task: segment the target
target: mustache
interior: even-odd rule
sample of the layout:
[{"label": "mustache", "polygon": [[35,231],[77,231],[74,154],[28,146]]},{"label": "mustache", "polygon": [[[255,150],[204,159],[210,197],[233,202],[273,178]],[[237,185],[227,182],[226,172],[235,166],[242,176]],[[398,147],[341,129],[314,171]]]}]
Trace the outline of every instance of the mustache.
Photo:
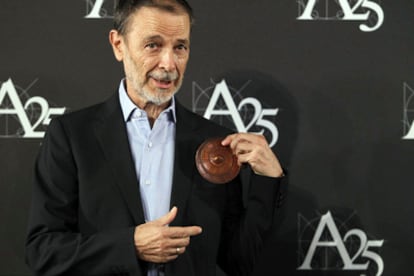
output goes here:
[{"label": "mustache", "polygon": [[163,71],[151,71],[148,75],[153,78],[159,81],[173,81],[177,79],[178,77],[178,72],[176,71],[171,72]]}]

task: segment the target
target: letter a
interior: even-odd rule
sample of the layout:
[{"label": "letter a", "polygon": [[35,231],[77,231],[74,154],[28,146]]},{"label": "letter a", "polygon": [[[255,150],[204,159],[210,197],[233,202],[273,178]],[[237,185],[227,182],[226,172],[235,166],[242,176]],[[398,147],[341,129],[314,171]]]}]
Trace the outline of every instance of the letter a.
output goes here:
[{"label": "letter a", "polygon": [[[102,18],[102,15],[101,17],[100,12],[104,3],[105,0],[96,0],[93,7],[91,11],[88,15],[85,16],[85,18],[90,19],[98,19]],[[86,4],[89,5],[89,4],[90,3]]]},{"label": "letter a", "polygon": [[[342,240],[339,232],[332,217],[329,211],[324,215],[322,216],[319,224],[316,231],[304,261],[300,267],[298,267],[298,270],[312,270],[311,263],[317,247],[336,247],[345,265],[352,264],[352,262]],[[321,241],[321,237],[326,227],[332,237],[332,241]]]},{"label": "letter a", "polygon": [[[236,127],[238,132],[247,132],[246,127],[244,124],[236,106],[234,102],[225,80],[223,80],[217,84],[204,114],[205,119],[210,119],[212,115],[219,115],[223,116],[227,115],[231,116]],[[228,110],[222,109],[214,109],[220,97],[221,95],[223,99]]]},{"label": "letter a", "polygon": [[414,139],[414,120],[413,123],[411,125],[410,129],[406,135],[402,137],[402,139],[407,140],[409,140]]},{"label": "letter a", "polygon": [[296,19],[300,20],[312,20],[312,12],[314,9],[316,2],[316,0],[308,0],[308,1],[304,10],[301,16]]}]

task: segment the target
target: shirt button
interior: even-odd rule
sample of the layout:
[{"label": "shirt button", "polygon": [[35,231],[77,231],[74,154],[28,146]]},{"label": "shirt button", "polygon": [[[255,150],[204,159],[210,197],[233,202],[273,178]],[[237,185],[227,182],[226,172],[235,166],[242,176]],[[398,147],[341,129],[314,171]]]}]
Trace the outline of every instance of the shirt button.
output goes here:
[{"label": "shirt button", "polygon": [[151,183],[151,181],[150,180],[146,180],[145,183],[146,185],[150,185]]},{"label": "shirt button", "polygon": [[152,148],[153,145],[152,142],[149,142],[148,147],[151,148]]}]

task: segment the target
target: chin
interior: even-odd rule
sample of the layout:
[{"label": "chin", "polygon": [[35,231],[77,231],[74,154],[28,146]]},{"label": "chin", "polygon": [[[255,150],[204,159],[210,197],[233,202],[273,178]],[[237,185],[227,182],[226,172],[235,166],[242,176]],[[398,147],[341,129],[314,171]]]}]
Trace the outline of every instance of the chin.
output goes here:
[{"label": "chin", "polygon": [[177,91],[175,89],[171,91],[172,90],[165,91],[167,90],[158,89],[154,96],[154,93],[151,98],[157,102],[164,103],[165,103],[171,100],[174,95]]},{"label": "chin", "polygon": [[162,97],[152,97],[148,98],[148,101],[153,103],[154,104],[159,106],[164,104],[168,102],[172,99],[173,95],[172,93],[171,95],[167,96],[163,95]]}]

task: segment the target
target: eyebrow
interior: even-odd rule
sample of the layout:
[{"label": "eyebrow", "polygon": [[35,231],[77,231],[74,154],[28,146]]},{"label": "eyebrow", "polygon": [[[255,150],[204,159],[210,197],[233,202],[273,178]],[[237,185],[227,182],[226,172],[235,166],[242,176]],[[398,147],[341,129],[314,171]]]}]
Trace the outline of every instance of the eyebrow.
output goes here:
[{"label": "eyebrow", "polygon": [[178,39],[177,41],[180,43],[187,45],[189,45],[189,40],[187,39]]},{"label": "eyebrow", "polygon": [[[145,42],[156,40],[163,40],[163,37],[159,35],[151,35],[153,36],[149,36],[144,39]],[[187,39],[177,39],[177,42],[187,45],[189,45],[189,40]]]},{"label": "eyebrow", "polygon": [[162,37],[159,35],[152,35],[154,36],[149,36],[144,39],[145,41],[158,40],[162,40]]}]

